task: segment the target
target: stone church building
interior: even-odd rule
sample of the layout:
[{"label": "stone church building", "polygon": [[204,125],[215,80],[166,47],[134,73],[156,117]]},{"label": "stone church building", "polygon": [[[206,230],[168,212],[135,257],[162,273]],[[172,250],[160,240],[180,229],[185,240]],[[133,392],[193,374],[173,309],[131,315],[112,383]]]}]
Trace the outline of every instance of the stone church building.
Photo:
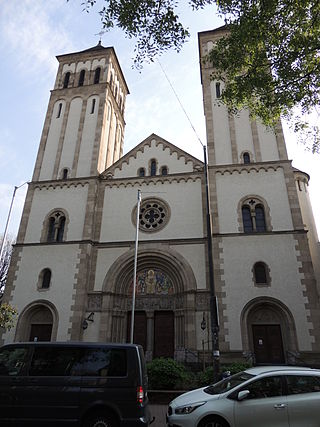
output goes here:
[{"label": "stone church building", "polygon": [[[141,189],[142,199],[139,220],[139,238],[134,341],[143,345],[148,359],[164,356],[188,363],[211,359],[211,347],[205,187],[204,163],[154,133],[123,156],[125,98],[129,91],[114,49],[100,44],[87,50],[58,56],[59,67],[49,103],[33,175],[29,186],[6,287],[5,299],[19,310],[16,327],[2,335],[2,342],[37,340],[127,342],[130,336],[137,201],[137,192]],[[308,175],[293,168],[287,154],[281,124],[274,133],[251,119],[247,111],[231,116],[221,102],[222,82],[210,81],[212,65],[201,63],[201,76],[207,133],[214,276],[218,307],[221,362],[250,360],[254,363],[299,363],[320,364],[319,246],[308,194]],[[214,42],[226,30],[220,29],[199,33],[200,59],[204,57]]]}]

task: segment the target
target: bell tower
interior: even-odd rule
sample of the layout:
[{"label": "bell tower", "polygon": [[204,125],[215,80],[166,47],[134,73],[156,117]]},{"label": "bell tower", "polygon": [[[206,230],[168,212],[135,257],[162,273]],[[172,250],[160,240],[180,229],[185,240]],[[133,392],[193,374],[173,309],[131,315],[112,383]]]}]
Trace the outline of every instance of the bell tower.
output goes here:
[{"label": "bell tower", "polygon": [[113,47],[103,47],[99,41],[98,46],[79,52],[61,55],[57,56],[59,66],[54,87],[51,93],[32,181],[40,181],[97,176],[121,157],[123,149],[123,140],[125,124],[124,117],[124,112],[126,97],[129,91]]}]

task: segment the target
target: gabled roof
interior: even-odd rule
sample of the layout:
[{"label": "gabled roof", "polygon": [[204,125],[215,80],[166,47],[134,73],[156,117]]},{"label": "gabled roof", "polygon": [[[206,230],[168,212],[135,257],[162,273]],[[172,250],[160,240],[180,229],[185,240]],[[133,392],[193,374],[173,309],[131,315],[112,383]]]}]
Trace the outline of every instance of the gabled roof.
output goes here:
[{"label": "gabled roof", "polygon": [[101,175],[102,177],[113,176],[116,169],[121,170],[124,163],[128,165],[131,159],[136,159],[138,152],[144,152],[146,147],[151,147],[152,141],[156,140],[156,146],[161,145],[164,151],[167,147],[170,151],[170,156],[175,152],[178,160],[184,157],[184,163],[192,162],[193,166],[193,170],[201,170],[204,166],[203,162],[173,144],[153,133],[135,147],[116,162],[104,171]]}]

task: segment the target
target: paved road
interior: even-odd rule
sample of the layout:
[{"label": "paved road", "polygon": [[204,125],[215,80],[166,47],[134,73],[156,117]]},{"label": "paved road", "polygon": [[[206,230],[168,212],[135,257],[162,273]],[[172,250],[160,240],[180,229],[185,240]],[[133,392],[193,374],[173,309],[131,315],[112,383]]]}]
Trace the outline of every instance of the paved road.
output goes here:
[{"label": "paved road", "polygon": [[166,419],[167,405],[156,404],[152,404],[150,405],[152,416],[156,417],[155,418],[155,420],[152,424],[151,427],[165,427],[166,425]]}]

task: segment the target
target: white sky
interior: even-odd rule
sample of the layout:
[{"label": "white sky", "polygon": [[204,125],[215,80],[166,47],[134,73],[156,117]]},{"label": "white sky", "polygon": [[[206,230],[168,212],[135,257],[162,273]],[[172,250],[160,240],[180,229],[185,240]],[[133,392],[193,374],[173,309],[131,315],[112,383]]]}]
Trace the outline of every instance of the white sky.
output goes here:
[{"label": "white sky", "polygon": [[[1,4],[0,15],[0,57],[1,69],[0,88],[1,100],[0,131],[0,236],[4,230],[14,186],[18,186],[31,179],[50,93],[53,86],[58,64],[55,55],[84,50],[97,44],[99,38],[95,35],[101,30],[99,15],[94,11],[88,14],[82,11],[81,0],[55,0],[49,2],[45,0],[10,0]],[[125,153],[154,132],[202,160],[202,149],[158,64],[145,65],[141,73],[132,69],[133,41],[126,39],[120,31],[113,30],[102,37],[103,46],[114,46],[130,91],[126,106]],[[216,17],[215,8],[207,6],[203,11],[193,12],[185,6],[181,12],[184,21],[190,28],[191,38],[180,53],[172,52],[163,55],[160,60],[196,129],[203,142],[205,142],[205,124],[203,112],[198,53],[197,32],[214,29],[224,23]],[[288,152],[294,166],[308,173],[311,177],[309,189],[318,230],[320,230],[320,199],[317,195],[320,176],[320,156],[305,152],[304,148],[297,145],[294,135],[285,130]],[[17,190],[8,232],[13,236],[17,235],[27,185]]]}]

